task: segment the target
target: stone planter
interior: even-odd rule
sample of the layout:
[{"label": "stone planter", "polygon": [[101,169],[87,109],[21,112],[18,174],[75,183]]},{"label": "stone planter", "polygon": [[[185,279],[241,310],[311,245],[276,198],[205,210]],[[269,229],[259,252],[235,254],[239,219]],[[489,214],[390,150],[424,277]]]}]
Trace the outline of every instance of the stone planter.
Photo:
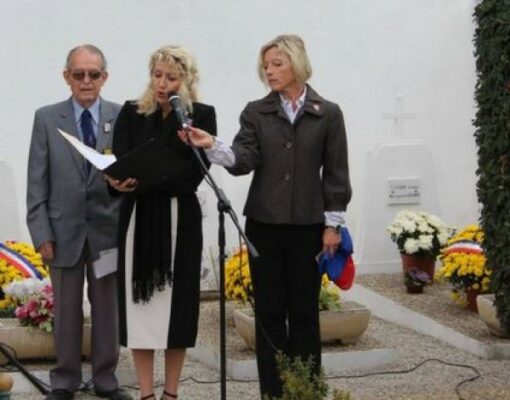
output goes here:
[{"label": "stone planter", "polygon": [[252,308],[243,308],[241,309],[235,309],[233,312],[233,316],[235,328],[237,332],[245,342],[249,349],[255,350],[255,321]]},{"label": "stone planter", "polygon": [[[367,329],[370,317],[370,311],[362,305],[352,302],[346,302],[342,304],[342,310],[336,311],[321,311],[319,316],[320,326],[321,342],[326,343],[328,342],[339,341],[344,344],[353,344],[357,342],[359,338]],[[236,309],[233,314],[236,329],[238,333],[244,340],[247,345],[250,349],[255,350],[255,320],[253,315],[253,311],[249,308]]]},{"label": "stone planter", "polygon": [[501,328],[500,322],[497,317],[496,308],[493,303],[494,303],[494,294],[479,294],[476,299],[478,310],[479,317],[483,320],[492,334],[499,337],[508,337]]},{"label": "stone planter", "polygon": [[341,341],[344,344],[353,344],[357,342],[359,338],[367,329],[371,313],[369,309],[360,304],[352,302],[342,303],[342,309],[338,311],[321,311],[319,315],[320,319],[320,324],[321,342]]},{"label": "stone planter", "polygon": [[[18,320],[14,318],[0,318],[0,341],[11,347],[15,350],[18,359],[43,358],[55,358],[55,350],[53,340],[53,334],[45,332],[39,329],[20,326]],[[91,327],[90,322],[86,321],[84,325],[82,347],[82,354],[87,357],[90,357],[91,350],[90,347],[90,341]],[[6,362],[5,357],[0,354],[0,362]]]}]

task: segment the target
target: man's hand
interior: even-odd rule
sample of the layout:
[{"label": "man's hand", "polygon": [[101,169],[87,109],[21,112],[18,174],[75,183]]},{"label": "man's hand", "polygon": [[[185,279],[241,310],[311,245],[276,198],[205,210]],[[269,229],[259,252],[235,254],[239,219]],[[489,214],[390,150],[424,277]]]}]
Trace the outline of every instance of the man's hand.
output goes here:
[{"label": "man's hand", "polygon": [[54,242],[50,241],[45,241],[47,242],[43,242],[37,250],[41,255],[44,261],[53,261],[54,259]]}]

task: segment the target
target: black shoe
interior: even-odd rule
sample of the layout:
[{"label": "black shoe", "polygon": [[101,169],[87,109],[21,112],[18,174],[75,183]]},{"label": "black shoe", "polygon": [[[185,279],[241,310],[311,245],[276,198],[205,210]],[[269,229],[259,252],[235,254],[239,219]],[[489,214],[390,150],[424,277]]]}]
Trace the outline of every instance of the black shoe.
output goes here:
[{"label": "black shoe", "polygon": [[95,392],[96,396],[103,398],[107,398],[111,400],[133,400],[132,396],[124,390],[120,388],[114,389],[116,390],[101,392],[103,391],[97,391]]},{"label": "black shoe", "polygon": [[74,396],[74,393],[64,389],[54,389],[46,396],[46,400],[72,400]]}]

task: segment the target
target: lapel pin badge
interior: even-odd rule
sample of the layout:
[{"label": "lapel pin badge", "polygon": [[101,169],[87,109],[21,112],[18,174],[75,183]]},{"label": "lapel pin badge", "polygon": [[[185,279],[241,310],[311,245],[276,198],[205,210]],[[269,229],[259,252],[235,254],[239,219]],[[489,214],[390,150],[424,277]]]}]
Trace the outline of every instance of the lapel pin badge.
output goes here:
[{"label": "lapel pin badge", "polygon": [[320,109],[320,108],[319,104],[315,103],[314,105],[313,103],[313,109],[318,112]]},{"label": "lapel pin badge", "polygon": [[109,123],[104,123],[104,125],[103,129],[104,133],[109,133],[111,130],[111,124]]}]

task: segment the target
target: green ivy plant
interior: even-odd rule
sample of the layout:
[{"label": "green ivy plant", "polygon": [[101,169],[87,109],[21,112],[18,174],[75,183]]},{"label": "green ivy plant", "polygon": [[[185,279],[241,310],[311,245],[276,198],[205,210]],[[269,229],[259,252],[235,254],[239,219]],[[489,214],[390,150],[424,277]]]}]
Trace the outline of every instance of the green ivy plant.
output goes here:
[{"label": "green ivy plant", "polygon": [[481,216],[481,225],[485,234],[484,244],[488,266],[492,269],[491,288],[495,295],[495,302],[498,317],[504,330],[510,333],[510,0],[483,0],[475,7],[474,16],[477,25],[474,39],[477,77],[475,92],[477,111],[474,123],[476,128],[475,137],[478,148],[477,191],[478,199],[482,205]]},{"label": "green ivy plant", "polygon": [[[314,368],[313,362],[311,357],[305,362],[298,357],[292,358],[278,351],[276,359],[282,382],[283,393],[281,398],[273,400],[323,400],[327,398],[329,388],[325,381],[323,369],[321,367],[318,374],[312,372]],[[350,392],[336,389],[333,392],[333,400],[351,400]],[[269,400],[266,395],[263,400]]]}]

